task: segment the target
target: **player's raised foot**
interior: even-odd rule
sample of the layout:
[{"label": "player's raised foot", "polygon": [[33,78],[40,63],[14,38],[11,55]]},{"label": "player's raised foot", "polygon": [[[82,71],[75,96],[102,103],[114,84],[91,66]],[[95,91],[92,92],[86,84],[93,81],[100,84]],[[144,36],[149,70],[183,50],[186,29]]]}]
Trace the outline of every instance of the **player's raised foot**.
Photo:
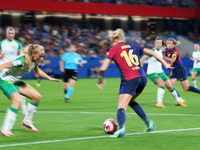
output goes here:
[{"label": "player's raised foot", "polygon": [[111,137],[115,138],[122,137],[124,134],[125,136],[126,131],[124,126],[123,128],[119,129],[115,132],[114,133]]},{"label": "player's raised foot", "polygon": [[174,104],[177,106],[187,107],[187,105],[182,102]]},{"label": "player's raised foot", "polygon": [[159,103],[161,104],[156,104],[156,107],[159,108],[166,108],[163,103]]},{"label": "player's raised foot", "polygon": [[42,85],[39,83],[34,84],[38,87],[40,87]]},{"label": "player's raised foot", "polygon": [[143,131],[146,132],[154,131],[155,127],[156,124],[151,120],[150,119],[149,125],[145,127],[147,128]]},{"label": "player's raised foot", "polygon": [[38,129],[34,127],[32,123],[34,122],[29,122],[23,121],[22,124],[23,127],[27,127],[28,128],[32,131],[34,132],[38,132]]},{"label": "player's raised foot", "polygon": [[69,101],[69,99],[67,98],[65,98],[65,103],[68,103]]},{"label": "player's raised foot", "polygon": [[15,136],[10,130],[1,130],[1,134],[4,136],[10,137]]},{"label": "player's raised foot", "polygon": [[179,100],[179,101],[184,103],[186,101],[184,99],[180,97]]}]

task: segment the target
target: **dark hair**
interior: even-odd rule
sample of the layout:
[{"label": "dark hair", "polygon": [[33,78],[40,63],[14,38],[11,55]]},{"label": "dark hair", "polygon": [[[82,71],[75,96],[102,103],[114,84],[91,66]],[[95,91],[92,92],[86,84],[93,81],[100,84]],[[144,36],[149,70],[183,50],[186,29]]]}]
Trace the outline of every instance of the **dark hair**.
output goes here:
[{"label": "dark hair", "polygon": [[167,45],[161,37],[157,37],[155,40],[155,41],[160,40],[162,41],[162,47],[167,47]]}]

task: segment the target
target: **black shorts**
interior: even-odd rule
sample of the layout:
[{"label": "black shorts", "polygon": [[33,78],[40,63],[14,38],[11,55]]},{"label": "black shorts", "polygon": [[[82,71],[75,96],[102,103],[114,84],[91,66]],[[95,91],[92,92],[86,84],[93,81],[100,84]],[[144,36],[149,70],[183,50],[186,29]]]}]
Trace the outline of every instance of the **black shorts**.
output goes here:
[{"label": "black shorts", "polygon": [[65,72],[63,74],[63,80],[64,82],[68,82],[68,81],[70,78],[74,80],[77,80],[77,70],[67,69],[65,69]]}]

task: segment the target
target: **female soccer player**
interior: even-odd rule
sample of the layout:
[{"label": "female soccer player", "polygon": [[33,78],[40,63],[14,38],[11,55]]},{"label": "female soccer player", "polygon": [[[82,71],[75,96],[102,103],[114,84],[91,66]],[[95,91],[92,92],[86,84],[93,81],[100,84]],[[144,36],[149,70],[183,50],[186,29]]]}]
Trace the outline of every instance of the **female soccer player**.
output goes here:
[{"label": "female soccer player", "polygon": [[143,48],[138,46],[127,43],[125,43],[125,37],[124,33],[122,29],[117,29],[117,30],[109,32],[110,41],[113,46],[109,51],[107,54],[103,64],[101,65],[100,69],[100,73],[99,80],[97,86],[101,89],[102,89],[104,85],[103,80],[103,74],[108,67],[112,60],[114,60],[118,66],[120,70],[121,78],[121,83],[119,93],[118,106],[117,117],[119,126],[119,130],[114,133],[112,137],[119,137],[124,135],[125,133],[125,128],[126,116],[125,112],[128,106],[129,105],[141,118],[145,123],[147,127],[145,131],[145,132],[152,131],[153,131],[155,127],[155,123],[154,122],[149,120],[141,106],[136,102],[135,103],[135,98],[141,93],[146,85],[147,81],[146,73],[140,65],[139,57],[144,54],[151,55],[155,56],[166,68],[171,68],[170,64],[168,64],[156,53],[147,48]]},{"label": "female soccer player", "polygon": [[83,67],[82,61],[82,57],[78,54],[76,52],[77,49],[75,45],[71,44],[70,45],[67,53],[66,51],[62,57],[61,56],[60,65],[60,69],[64,76],[63,77],[64,83],[65,97],[65,102],[68,103],[69,99],[71,96],[73,92],[76,80],[77,80],[77,74],[78,66]]},{"label": "female soccer player", "polygon": [[[170,92],[170,93],[174,98],[176,101],[176,105],[186,107],[186,105],[182,102],[179,99],[176,91],[172,86],[169,80],[169,79],[163,71],[162,69],[162,65],[155,57],[147,55],[146,55],[142,57],[140,61],[141,62],[141,66],[143,67],[143,63],[147,58],[148,60],[147,74],[150,80],[160,87],[158,88],[157,93],[157,102],[156,107],[159,108],[165,108],[164,104],[163,103],[163,99],[165,91],[164,87],[166,86],[166,87]],[[161,48],[167,46],[165,42],[159,37],[158,36],[155,40],[155,44],[154,42],[155,47],[151,49],[151,50],[155,52],[161,57],[163,56]]]},{"label": "female soccer player", "polygon": [[[22,122],[22,126],[24,126],[28,128],[32,131],[37,132],[38,130],[34,127],[32,123],[32,119],[39,103],[41,98],[41,95],[32,87],[28,84],[19,79],[21,79],[23,75],[28,73],[32,70],[36,73],[45,78],[51,81],[54,81],[61,82],[61,81],[50,77],[40,69],[38,68],[38,64],[42,59],[43,61],[44,51],[44,47],[37,44],[31,44],[24,48],[24,55],[17,58],[12,61],[0,65],[0,71],[3,70],[2,74],[0,76],[0,87],[3,92],[12,102],[11,106],[7,111],[1,130],[1,134],[5,136],[14,136],[14,135],[11,131],[14,125],[17,115],[19,109],[21,105],[22,100],[20,96],[20,94],[21,94],[31,99],[31,100],[28,104],[27,111],[24,119]],[[4,70],[2,69],[7,68],[9,69]]]},{"label": "female soccer player", "polygon": [[180,41],[176,41],[175,39],[171,38],[170,37],[167,41],[167,49],[164,57],[163,58],[171,63],[171,64],[174,68],[171,75],[170,76],[170,81],[173,87],[177,81],[180,80],[181,84],[181,85],[185,91],[189,91],[194,92],[200,94],[200,90],[192,86],[190,86],[188,85],[187,74],[185,67],[182,64],[182,63],[179,51],[177,51],[179,50],[175,47],[180,44]]},{"label": "female soccer player", "polygon": [[[13,60],[18,56],[23,54],[23,48],[20,42],[14,39],[15,35],[15,29],[12,27],[8,27],[6,30],[6,36],[7,38],[1,41],[0,42],[0,55],[1,59],[0,60],[0,64],[2,64]],[[24,96],[22,95],[21,94],[22,102],[22,107],[21,105],[22,113],[25,114],[26,112],[26,100]]]},{"label": "female soccer player", "polygon": [[195,88],[197,88],[197,86],[195,78],[198,73],[200,76],[200,53],[199,48],[200,48],[199,44],[195,44],[194,47],[194,52],[192,53],[192,57],[189,59],[194,61],[193,66],[193,68],[191,76],[192,82]]}]

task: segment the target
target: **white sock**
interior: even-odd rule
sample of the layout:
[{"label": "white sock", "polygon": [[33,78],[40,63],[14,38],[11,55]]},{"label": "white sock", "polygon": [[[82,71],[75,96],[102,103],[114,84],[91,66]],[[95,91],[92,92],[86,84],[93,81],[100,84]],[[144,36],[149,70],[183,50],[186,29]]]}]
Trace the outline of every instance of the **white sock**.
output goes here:
[{"label": "white sock", "polygon": [[177,103],[180,103],[180,101],[177,93],[176,90],[172,89],[174,90],[170,91],[170,94],[173,96]]},{"label": "white sock", "polygon": [[22,99],[21,108],[24,114],[26,111],[26,101],[25,96],[21,95],[20,95]]},{"label": "white sock", "polygon": [[159,104],[163,103],[163,99],[165,91],[163,88],[164,87],[159,87],[157,91],[157,104]]},{"label": "white sock", "polygon": [[196,80],[194,80],[196,79],[192,80],[192,82],[195,88],[197,88]]},{"label": "white sock", "polygon": [[1,129],[6,130],[12,130],[13,127],[16,119],[18,110],[13,108],[9,108],[11,109],[7,109],[6,116],[5,116],[3,124]]},{"label": "white sock", "polygon": [[28,104],[28,105],[24,120],[22,121],[28,122],[32,122],[32,118],[33,118],[35,111],[36,113],[37,106],[38,104],[31,102],[29,103]]}]

